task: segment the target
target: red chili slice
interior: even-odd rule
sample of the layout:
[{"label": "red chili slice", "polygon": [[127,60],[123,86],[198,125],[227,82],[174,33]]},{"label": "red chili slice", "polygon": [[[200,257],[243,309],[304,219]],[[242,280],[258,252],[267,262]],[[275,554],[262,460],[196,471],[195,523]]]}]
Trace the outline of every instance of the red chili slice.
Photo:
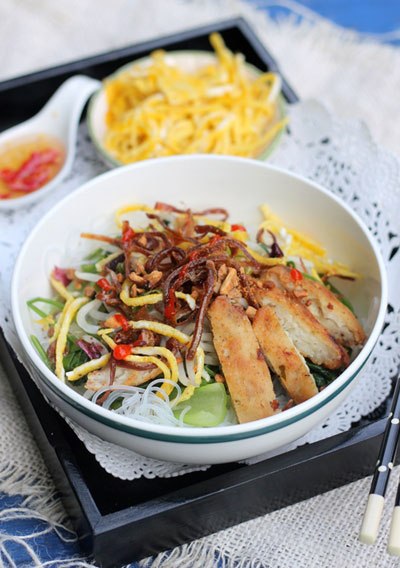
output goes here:
[{"label": "red chili slice", "polygon": [[231,231],[242,231],[246,232],[246,228],[242,225],[238,224],[235,224],[231,225]]},{"label": "red chili slice", "polygon": [[172,287],[169,291],[168,296],[168,300],[165,306],[164,314],[166,318],[166,319],[171,320],[173,319],[176,313],[175,296],[175,292],[173,288]]},{"label": "red chili slice", "polygon": [[123,360],[127,358],[132,352],[132,346],[128,344],[119,344],[114,348],[113,352],[114,358],[118,360]]},{"label": "red chili slice", "polygon": [[290,272],[290,276],[292,280],[292,281],[297,282],[302,280],[303,278],[303,276],[301,272],[295,268],[292,268]]},{"label": "red chili slice", "polygon": [[196,250],[190,253],[189,252],[188,258],[189,262],[196,260],[202,253],[202,249],[198,249],[200,250]]},{"label": "red chili slice", "polygon": [[133,229],[127,224],[127,225],[128,226],[124,227],[122,235],[122,240],[124,243],[128,242],[133,239],[133,238],[135,235],[135,233]]},{"label": "red chili slice", "polygon": [[128,331],[130,328],[129,322],[128,321],[126,317],[122,314],[116,314],[114,317],[117,322],[119,325],[124,331]]},{"label": "red chili slice", "polygon": [[105,278],[101,278],[96,282],[99,287],[103,290],[105,291],[109,291],[112,290],[112,286],[109,281]]},{"label": "red chili slice", "polygon": [[10,190],[18,191],[28,193],[40,188],[49,180],[52,166],[59,164],[61,155],[59,150],[48,148],[41,151],[34,151],[19,168],[15,169],[4,168],[0,170],[0,177],[7,185]]},{"label": "red chili slice", "polygon": [[215,236],[208,242],[208,246],[212,246],[213,245],[217,242],[222,239],[222,237],[218,235]]}]

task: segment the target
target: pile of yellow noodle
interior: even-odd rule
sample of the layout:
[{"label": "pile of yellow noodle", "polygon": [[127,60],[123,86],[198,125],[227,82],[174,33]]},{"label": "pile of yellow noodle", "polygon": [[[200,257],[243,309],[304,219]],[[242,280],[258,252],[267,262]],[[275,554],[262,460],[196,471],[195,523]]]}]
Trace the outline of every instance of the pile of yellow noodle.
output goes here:
[{"label": "pile of yellow noodle", "polygon": [[172,66],[167,54],[161,51],[152,52],[148,64],[137,64],[105,81],[105,90],[107,102],[105,148],[119,163],[128,163],[149,158],[180,154],[209,153],[256,157],[269,145],[286,123],[286,119],[282,117],[282,109],[279,95],[280,89],[280,78],[272,73],[258,73],[247,65],[242,54],[234,54],[228,50],[219,34],[212,34],[209,39],[215,51],[215,61],[192,72],[185,71],[176,64]]}]

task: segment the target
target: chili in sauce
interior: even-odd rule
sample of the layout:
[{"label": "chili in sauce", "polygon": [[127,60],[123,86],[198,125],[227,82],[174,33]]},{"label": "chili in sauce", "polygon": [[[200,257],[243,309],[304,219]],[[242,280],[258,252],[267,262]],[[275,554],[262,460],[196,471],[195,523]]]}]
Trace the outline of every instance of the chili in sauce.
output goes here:
[{"label": "chili in sauce", "polygon": [[7,144],[0,149],[0,199],[11,199],[21,197],[40,189],[58,174],[62,167],[65,159],[65,151],[61,142],[56,139],[43,135],[39,135],[13,144]]}]

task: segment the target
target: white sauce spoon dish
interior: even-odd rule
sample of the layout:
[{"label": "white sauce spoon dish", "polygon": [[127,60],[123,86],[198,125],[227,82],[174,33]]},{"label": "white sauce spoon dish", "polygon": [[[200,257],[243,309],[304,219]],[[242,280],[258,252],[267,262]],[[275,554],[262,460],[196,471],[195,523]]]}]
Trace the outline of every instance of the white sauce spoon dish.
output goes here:
[{"label": "white sauce spoon dish", "polygon": [[[0,196],[0,210],[7,210],[20,208],[31,204],[43,197],[57,186],[65,177],[70,172],[75,154],[76,140],[80,117],[85,104],[88,99],[101,85],[100,81],[81,75],[76,75],[66,80],[57,90],[40,111],[30,119],[0,133],[0,183],[7,185],[8,181],[4,181],[7,173],[13,180],[9,194],[3,192]],[[41,139],[48,139],[50,146],[53,140],[56,147],[61,148],[59,166],[59,171],[41,185],[35,189],[31,189],[35,182],[31,182],[35,160],[45,162],[43,156],[38,158]],[[29,158],[23,158],[23,164],[14,169],[9,166],[3,167],[2,158],[23,151],[24,146],[34,149]],[[35,172],[39,175],[45,176],[47,173]]]}]

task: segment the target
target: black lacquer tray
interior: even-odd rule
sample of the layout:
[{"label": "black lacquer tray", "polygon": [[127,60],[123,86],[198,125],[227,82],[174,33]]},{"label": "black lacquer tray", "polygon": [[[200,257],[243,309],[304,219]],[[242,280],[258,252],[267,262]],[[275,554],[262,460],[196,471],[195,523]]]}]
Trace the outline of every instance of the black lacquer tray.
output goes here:
[{"label": "black lacquer tray", "polygon": [[[214,466],[204,472],[197,472],[170,479],[141,479],[133,481],[121,481],[106,473],[57,413],[48,405],[0,332],[0,352],[2,361],[73,522],[83,550],[88,553],[103,567],[116,566],[148,556],[305,499],[363,477],[372,471],[385,423],[384,418],[389,399],[376,411],[346,432],[250,466],[234,463]],[[70,76],[80,72],[100,80],[125,63],[144,56],[156,48],[175,49],[209,49],[208,35],[213,31],[220,31],[229,49],[242,52],[248,61],[261,69],[279,71],[277,64],[243,19],[238,18],[166,37],[42,71],[0,83],[0,130],[27,119],[39,110],[60,84]],[[283,95],[290,104],[298,98],[287,82],[283,79]]]}]

